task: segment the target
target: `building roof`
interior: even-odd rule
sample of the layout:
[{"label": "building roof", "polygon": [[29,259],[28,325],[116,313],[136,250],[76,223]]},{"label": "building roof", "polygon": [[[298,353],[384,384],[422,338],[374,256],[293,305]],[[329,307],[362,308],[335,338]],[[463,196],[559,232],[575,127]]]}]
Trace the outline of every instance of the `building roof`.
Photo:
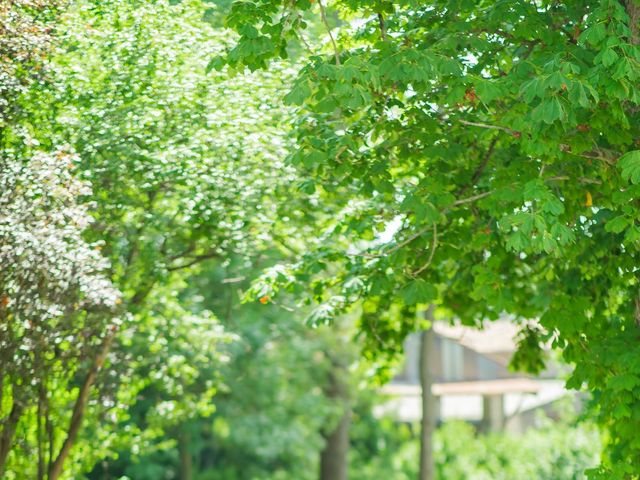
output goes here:
[{"label": "building roof", "polygon": [[[502,379],[437,383],[433,384],[432,389],[433,394],[437,396],[450,395],[501,395],[509,393],[537,393],[542,389],[542,384],[538,380],[526,378],[508,378]],[[420,395],[420,386],[415,384],[390,383],[384,386],[381,391],[385,394],[403,396],[416,396]]]},{"label": "building roof", "polygon": [[433,327],[435,332],[439,335],[453,340],[470,349],[482,354],[501,353],[513,353],[516,349],[516,336],[521,328],[513,322],[507,319],[501,319],[494,321],[485,322],[482,329],[441,321],[435,322]]}]

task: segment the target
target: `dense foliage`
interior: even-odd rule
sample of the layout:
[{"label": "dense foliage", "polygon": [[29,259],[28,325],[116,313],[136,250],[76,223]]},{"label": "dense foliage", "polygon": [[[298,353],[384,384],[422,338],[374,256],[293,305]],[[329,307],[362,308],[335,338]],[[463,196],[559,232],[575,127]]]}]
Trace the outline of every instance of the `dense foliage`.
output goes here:
[{"label": "dense foliage", "polygon": [[[539,426],[519,436],[507,433],[497,433],[479,436],[469,424],[454,421],[445,423],[436,431],[435,446],[436,478],[458,480],[524,480],[529,479],[552,480],[572,480],[585,478],[583,474],[584,470],[597,464],[600,444],[597,433],[593,426],[575,425],[565,420],[554,424],[548,418],[541,418]],[[410,425],[395,425],[388,419],[366,422],[366,416],[353,433],[354,449],[351,461],[354,480],[374,480],[380,478],[407,480],[417,478],[418,466],[415,461],[419,448],[418,442],[411,432]]]},{"label": "dense foliage", "polygon": [[[640,7],[635,1],[469,1],[251,0],[5,0],[0,6],[0,474],[9,479],[182,479],[315,479],[332,432],[351,418],[352,479],[416,477],[417,440],[408,430],[372,416],[372,371],[386,378],[407,334],[423,325],[415,314],[430,302],[439,306],[437,313],[477,325],[506,312],[527,321],[515,364],[533,370],[542,368],[541,342],[553,343],[575,367],[569,386],[592,390],[595,414],[606,428],[606,454],[594,477],[636,479],[640,448],[635,432],[640,425],[640,363],[635,352],[640,314],[636,261],[640,239],[636,197],[640,191]],[[545,426],[522,437],[477,436],[469,425],[451,424],[440,429],[435,446],[441,478],[577,478],[594,460],[599,443],[591,427]]]},{"label": "dense foliage", "polygon": [[[296,124],[297,148],[289,160],[304,169],[327,201],[347,197],[350,202],[319,249],[291,267],[290,281],[272,283],[272,288],[293,287],[311,274],[315,284],[311,292],[323,305],[315,320],[327,320],[362,298],[367,312],[385,310],[398,301],[408,306],[436,302],[472,325],[507,311],[519,318],[539,318],[541,329],[528,332],[536,338],[526,356],[535,366],[541,340],[551,340],[576,367],[569,385],[578,388],[585,384],[597,397],[600,419],[612,431],[603,478],[636,478],[640,452],[636,433],[640,422],[640,371],[634,348],[638,340],[638,213],[640,94],[639,6],[636,1],[500,2],[440,1],[426,5],[411,0],[366,2],[350,0],[329,2],[235,1],[226,23],[241,35],[225,57],[211,61],[214,67],[265,69],[272,58],[286,55],[286,46],[305,36],[305,14],[314,14],[326,25],[325,49],[313,48],[286,100],[299,108]],[[381,324],[374,314],[362,327],[381,347],[394,342],[398,321]],[[332,239],[346,234],[352,239],[349,249]]]}]

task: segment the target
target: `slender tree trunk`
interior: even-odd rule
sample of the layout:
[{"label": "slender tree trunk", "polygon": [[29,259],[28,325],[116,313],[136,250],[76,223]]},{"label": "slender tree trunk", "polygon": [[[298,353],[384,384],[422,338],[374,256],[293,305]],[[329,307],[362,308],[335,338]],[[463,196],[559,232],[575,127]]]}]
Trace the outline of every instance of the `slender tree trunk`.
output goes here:
[{"label": "slender tree trunk", "polygon": [[56,459],[49,465],[48,480],[57,480],[62,472],[63,466],[74,444],[80,429],[91,389],[107,357],[116,332],[117,331],[113,330],[107,334],[103,341],[99,351],[94,360],[93,364],[88,372],[80,389],[73,409],[71,418],[66,437]]},{"label": "slender tree trunk", "polygon": [[190,446],[190,435],[182,430],[178,437],[178,446],[180,462],[179,479],[182,480],[192,480],[193,462],[193,458],[189,448]]},{"label": "slender tree trunk", "polygon": [[45,398],[46,393],[44,389],[44,385],[41,383],[38,389],[38,399],[36,419],[37,423],[37,455],[38,461],[37,480],[43,480],[45,475],[45,471],[44,448],[46,443],[44,438],[45,432],[44,420]]},{"label": "slender tree trunk", "polygon": [[640,28],[640,2],[637,0],[625,0],[622,2],[629,16],[629,27],[631,35],[631,42],[634,46],[640,44],[640,36],[639,32]]},{"label": "slender tree trunk", "polygon": [[23,412],[24,408],[21,402],[14,398],[12,408],[8,416],[4,421],[2,432],[0,434],[0,478],[3,478],[7,459],[13,443],[13,439],[18,422]]},{"label": "slender tree trunk", "polygon": [[[435,480],[434,472],[435,468],[433,454],[433,438],[437,420],[436,403],[435,398],[432,392],[433,378],[433,372],[430,358],[434,349],[435,339],[432,326],[421,333],[419,364],[419,370],[421,389],[421,399],[422,409],[421,426],[420,449],[420,461],[419,480]],[[433,323],[433,305],[425,313],[425,318]]]},{"label": "slender tree trunk", "polygon": [[329,375],[329,383],[325,390],[327,397],[334,401],[343,408],[343,412],[336,427],[330,432],[325,433],[324,437],[326,441],[325,447],[321,453],[320,464],[320,480],[347,480],[348,476],[348,466],[349,432],[351,417],[348,386],[345,378],[347,374],[346,367],[340,365],[334,361],[333,366],[333,370]]}]

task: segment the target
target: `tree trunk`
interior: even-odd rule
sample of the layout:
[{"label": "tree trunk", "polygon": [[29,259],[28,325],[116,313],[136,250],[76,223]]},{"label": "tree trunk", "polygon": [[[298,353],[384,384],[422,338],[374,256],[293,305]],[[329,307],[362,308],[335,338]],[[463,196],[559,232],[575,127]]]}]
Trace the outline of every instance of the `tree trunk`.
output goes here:
[{"label": "tree trunk", "polygon": [[48,480],[57,480],[62,472],[63,466],[74,444],[80,429],[91,389],[107,357],[116,332],[115,327],[104,339],[91,367],[84,380],[73,408],[72,414],[66,437],[60,450],[56,458],[50,465],[48,475]]},{"label": "tree trunk", "polygon": [[[437,416],[436,407],[436,402],[432,392],[433,378],[433,374],[431,362],[431,356],[434,349],[435,339],[432,325],[421,333],[419,374],[420,374],[422,412],[421,423],[420,452],[420,461],[419,480],[435,480],[434,472],[435,468],[433,454],[433,437],[436,425]],[[433,323],[433,305],[425,313],[425,318]]]},{"label": "tree trunk", "polygon": [[185,432],[180,432],[178,439],[178,446],[180,462],[179,476],[179,480],[192,480],[193,462],[193,458],[190,449],[190,435]]},{"label": "tree trunk", "polygon": [[351,415],[348,386],[345,378],[347,373],[345,367],[333,362],[333,370],[329,375],[329,383],[325,390],[327,396],[338,404],[343,408],[343,412],[336,427],[330,432],[323,434],[326,441],[325,447],[321,453],[320,464],[320,480],[347,480],[348,474],[349,426],[350,428]]},{"label": "tree trunk", "polygon": [[18,422],[23,412],[24,408],[20,401],[14,398],[12,408],[7,418],[3,420],[4,425],[0,437],[0,478],[2,478],[4,474],[7,458],[13,444],[13,439]]}]

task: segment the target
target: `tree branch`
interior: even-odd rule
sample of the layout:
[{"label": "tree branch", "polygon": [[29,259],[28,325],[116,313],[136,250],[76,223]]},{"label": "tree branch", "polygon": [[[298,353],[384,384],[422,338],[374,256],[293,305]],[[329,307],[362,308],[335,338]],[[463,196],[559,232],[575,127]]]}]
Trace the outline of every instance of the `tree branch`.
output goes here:
[{"label": "tree branch", "polygon": [[318,0],[318,4],[320,9],[322,21],[326,28],[331,42],[334,50],[335,59],[336,61],[336,65],[341,65],[340,58],[340,54],[336,43],[332,33],[331,28],[327,20],[325,8],[321,0]]},{"label": "tree branch", "polygon": [[387,39],[386,27],[384,19],[382,13],[378,13],[377,17],[378,17],[379,24],[381,35],[381,39],[384,41],[388,40]]},{"label": "tree branch", "polygon": [[432,246],[430,254],[428,259],[426,263],[416,271],[412,272],[412,277],[416,277],[430,266],[434,257],[437,246],[438,237],[437,236],[437,225],[434,221],[433,226],[433,235]]},{"label": "tree branch", "polygon": [[[451,206],[453,207],[461,205],[468,203],[471,203],[491,195],[495,192],[491,191],[487,191],[489,192],[485,192],[466,198],[457,200],[453,202]],[[447,211],[450,209],[448,207]]]},{"label": "tree branch", "polygon": [[13,404],[10,412],[7,418],[3,420],[3,427],[0,436],[0,477],[3,476],[7,458],[13,444],[13,439],[18,421],[21,417],[24,410],[24,405],[20,400],[14,397],[13,400]]},{"label": "tree branch", "polygon": [[464,125],[477,127],[481,128],[498,130],[506,132],[512,135],[519,134],[521,132],[505,127],[501,126],[469,121],[462,119],[457,120]]},{"label": "tree branch", "polygon": [[187,268],[196,264],[204,260],[214,258],[220,255],[217,251],[211,251],[204,254],[198,255],[194,257],[189,261],[185,263],[168,267],[167,268],[168,271],[171,272],[182,269]]}]

